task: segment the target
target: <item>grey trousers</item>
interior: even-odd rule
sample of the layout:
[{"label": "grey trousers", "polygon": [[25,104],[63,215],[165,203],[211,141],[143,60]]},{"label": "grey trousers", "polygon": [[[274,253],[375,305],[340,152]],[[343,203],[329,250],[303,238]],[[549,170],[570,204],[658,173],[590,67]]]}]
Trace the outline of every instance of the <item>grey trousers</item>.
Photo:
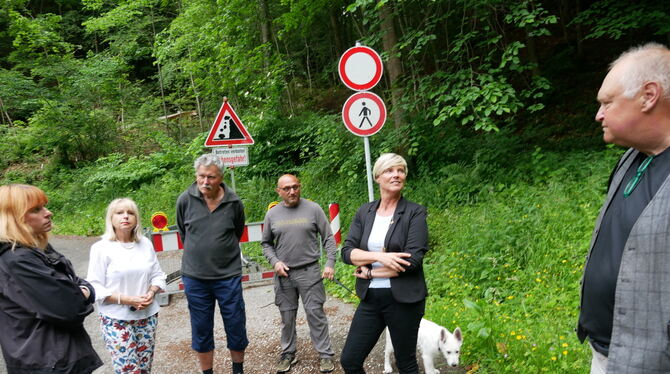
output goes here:
[{"label": "grey trousers", "polygon": [[274,279],[275,303],[279,308],[282,321],[281,338],[282,353],[295,353],[297,349],[296,317],[299,304],[299,297],[302,301],[310,330],[310,336],[314,347],[321,358],[331,358],[335,355],[331,347],[328,328],[328,321],[323,308],[326,297],[319,264],[316,263],[307,267],[289,271],[289,277],[279,277],[276,273]]}]

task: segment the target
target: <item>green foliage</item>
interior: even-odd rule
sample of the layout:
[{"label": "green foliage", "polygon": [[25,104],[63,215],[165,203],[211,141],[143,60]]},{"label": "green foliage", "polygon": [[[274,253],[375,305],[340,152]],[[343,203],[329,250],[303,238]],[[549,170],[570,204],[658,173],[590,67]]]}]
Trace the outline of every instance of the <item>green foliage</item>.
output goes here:
[{"label": "green foliage", "polygon": [[180,150],[168,139],[162,139],[163,151],[153,153],[147,156],[131,156],[115,153],[108,156],[99,158],[90,168],[89,176],[83,183],[83,187],[93,189],[102,195],[107,195],[111,198],[125,191],[134,191],[144,184],[148,184],[168,174],[168,171],[188,174],[192,160],[196,157],[192,152],[184,152]]},{"label": "green foliage", "polygon": [[279,3],[287,8],[286,12],[277,17],[276,23],[282,26],[279,37],[289,37],[291,33],[296,32],[305,36],[310,33],[311,26],[323,19],[323,12],[328,10],[333,2],[329,0],[280,0]]},{"label": "green foliage", "polygon": [[670,31],[670,26],[667,22],[669,11],[667,4],[660,2],[625,2],[613,0],[601,0],[595,2],[577,16],[572,22],[576,24],[581,24],[590,26],[590,31],[584,38],[589,39],[609,38],[617,40],[638,30],[648,28],[652,29],[656,35],[667,35]]},{"label": "green foliage", "polygon": [[[434,119],[432,124],[437,125],[445,123],[450,119],[458,121],[462,125],[473,125],[476,130],[498,130],[494,116],[516,113],[524,106],[518,99],[515,91],[505,78],[495,79],[493,75],[479,74],[475,76],[471,70],[462,70],[452,74],[439,72],[432,76],[427,78],[427,82],[433,83],[424,86],[434,88],[426,95],[434,104],[428,108],[429,115]],[[442,82],[441,86],[432,82]]]},{"label": "green foliage", "polygon": [[507,23],[523,29],[530,29],[527,35],[531,37],[544,36],[548,36],[552,34],[546,26],[557,23],[557,17],[551,14],[538,3],[538,4],[531,0],[526,0],[512,6],[509,13],[505,17],[505,21]]},{"label": "green foliage", "polygon": [[[87,19],[82,24],[88,34],[102,37],[106,43],[109,43],[109,51],[128,62],[137,65],[139,69],[145,69],[143,60],[151,59],[156,34],[165,27],[166,20],[163,13],[172,11],[171,7],[163,1],[155,0],[140,0],[126,1],[122,0],[103,3],[96,1],[83,1],[86,10],[94,11],[95,16]],[[140,72],[143,76],[146,72]]]},{"label": "green foliage", "polygon": [[49,61],[50,56],[60,56],[68,53],[72,51],[75,46],[65,41],[60,33],[62,16],[49,13],[42,14],[37,17],[27,17],[16,11],[9,11],[9,16],[11,20],[8,32],[13,38],[12,44],[13,49],[10,54],[9,59],[23,69],[28,69],[39,66],[42,62]]},{"label": "green foliage", "polygon": [[[210,123],[224,95],[248,118],[259,140],[276,145],[275,134],[309,143],[304,149],[283,149],[283,155],[264,151],[253,157],[262,165],[249,175],[265,175],[279,165],[293,164],[282,168],[298,170],[303,162],[295,158],[318,158],[331,167],[326,155],[344,154],[343,166],[332,170],[320,166],[313,169],[324,174],[347,169],[352,183],[361,168],[353,167],[359,154],[340,152],[330,144],[351,148],[345,135],[320,129],[298,134],[276,129],[283,124],[338,112],[346,95],[336,74],[338,56],[358,40],[380,51],[385,61],[397,56],[401,66],[400,76],[391,83],[388,75],[375,90],[386,100],[390,115],[403,115],[402,127],[383,133],[394,141],[381,144],[384,149],[401,149],[412,157],[431,148],[439,141],[426,143],[406,136],[421,127],[445,127],[449,133],[458,124],[478,132],[533,126],[556,122],[542,111],[566,75],[583,69],[579,57],[560,46],[575,44],[577,23],[590,38],[619,38],[646,30],[662,36],[667,32],[665,5],[623,3],[607,0],[596,1],[583,12],[564,11],[556,1],[378,1],[367,0],[343,1],[266,0],[262,2],[198,0],[183,2],[156,0],[87,0],[38,5],[23,1],[4,2],[0,9],[0,45],[1,75],[2,123],[23,122],[9,133],[18,142],[3,146],[12,161],[27,155],[34,160],[49,155],[48,149],[55,149],[54,162],[73,167],[113,152],[152,152],[150,145],[155,132],[164,132],[180,143],[187,144]],[[381,22],[381,10],[390,10],[398,44],[383,46],[387,24]],[[169,113],[197,111],[198,117],[190,123],[156,119]],[[549,64],[554,56],[562,53],[571,69],[555,72]],[[391,101],[390,83],[403,95],[399,102]],[[54,122],[64,136],[54,136],[46,129]],[[317,137],[337,135],[333,144]],[[110,145],[121,140],[120,150]],[[258,11],[267,4],[267,14]],[[558,24],[558,12],[565,18]],[[86,145],[81,138],[91,138]]]},{"label": "green foliage", "polygon": [[[410,112],[418,104],[426,109],[420,115],[423,119],[430,120],[435,126],[459,124],[485,131],[498,131],[502,124],[509,126],[523,110],[532,113],[543,109],[542,98],[552,82],[537,74],[527,77],[528,72],[536,67],[532,61],[524,60],[522,56],[528,38],[546,37],[552,35],[547,26],[557,22],[556,17],[538,4],[527,1],[516,4],[498,4],[494,6],[485,2],[463,3],[463,12],[471,13],[482,24],[461,22],[460,27],[448,45],[447,64],[433,73],[423,75],[414,95],[405,97],[404,107]],[[428,20],[425,27],[404,35],[405,39],[399,45],[402,50],[407,50],[408,56],[419,56],[428,52],[437,37],[433,32],[451,13],[433,12],[426,16]],[[521,38],[505,39],[498,23],[492,21],[501,10],[505,14],[504,22],[515,28],[525,30]]]},{"label": "green foliage", "polygon": [[0,114],[0,123],[10,125],[9,121],[20,120],[25,120],[29,113],[39,108],[39,103],[35,98],[41,94],[39,89],[31,79],[18,71],[13,71],[0,68],[0,98],[2,102],[0,113],[4,110],[6,114]]},{"label": "green foliage", "polygon": [[[194,96],[198,91],[205,99],[208,113],[214,114],[221,102],[222,96],[228,96],[237,108],[241,104],[254,105],[264,109],[276,104],[283,86],[284,62],[277,58],[272,58],[269,62],[265,57],[268,47],[257,42],[257,30],[256,25],[257,3],[239,0],[220,3],[203,0],[183,3],[184,8],[171,24],[159,35],[155,52],[159,62],[164,63],[175,76],[170,78],[188,87],[182,88]],[[179,75],[186,75],[180,80]]]},{"label": "green foliage", "polygon": [[24,124],[21,120],[14,122],[14,126],[0,125],[0,135],[3,140],[0,144],[0,154],[2,154],[2,158],[0,158],[0,168],[7,168],[11,163],[16,163],[26,158],[30,153],[25,151],[25,147],[20,146],[26,144],[25,132],[20,130]]},{"label": "green foliage", "polygon": [[27,145],[28,149],[44,152],[54,152],[58,161],[65,164],[70,164],[80,159],[85,160],[93,160],[112,149],[115,132],[116,122],[109,117],[105,118],[103,113],[92,111],[87,113],[74,110],[69,104],[52,101],[44,101],[41,109],[30,118],[32,126],[29,128],[30,140]]},{"label": "green foliage", "polygon": [[[429,219],[432,249],[425,261],[428,285],[431,292],[427,308],[427,317],[452,329],[459,325],[464,332],[465,342],[462,359],[466,362],[476,361],[484,373],[582,372],[588,365],[588,350],[577,341],[573,331],[577,317],[579,297],[579,281],[593,223],[601,203],[607,176],[620,151],[604,153],[548,154],[546,158],[560,158],[563,167],[546,176],[541,183],[519,183],[481,197],[476,204],[450,206],[444,209],[431,209]],[[546,164],[540,160],[528,165],[532,172],[539,171],[541,175]]]},{"label": "green foliage", "polygon": [[117,153],[99,159],[95,162],[74,171],[61,168],[50,171],[49,180],[39,183],[50,198],[49,207],[55,212],[56,232],[80,235],[100,235],[104,228],[104,211],[111,200],[120,197],[132,197],[141,209],[143,223],[148,224],[151,214],[157,211],[165,211],[174,220],[174,208],[177,196],[193,182],[192,162],[201,152],[203,139],[199,138],[187,147],[178,147],[169,138],[163,137],[157,139],[163,149],[146,156],[128,156]]}]

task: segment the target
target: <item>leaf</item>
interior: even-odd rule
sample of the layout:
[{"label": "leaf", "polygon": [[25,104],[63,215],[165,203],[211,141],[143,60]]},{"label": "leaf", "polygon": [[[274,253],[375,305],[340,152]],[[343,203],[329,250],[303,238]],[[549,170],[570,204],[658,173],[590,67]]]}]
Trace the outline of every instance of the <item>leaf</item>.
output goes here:
[{"label": "leaf", "polygon": [[466,308],[471,309],[479,313],[482,312],[482,308],[476,303],[468,299],[463,299],[462,301]]}]

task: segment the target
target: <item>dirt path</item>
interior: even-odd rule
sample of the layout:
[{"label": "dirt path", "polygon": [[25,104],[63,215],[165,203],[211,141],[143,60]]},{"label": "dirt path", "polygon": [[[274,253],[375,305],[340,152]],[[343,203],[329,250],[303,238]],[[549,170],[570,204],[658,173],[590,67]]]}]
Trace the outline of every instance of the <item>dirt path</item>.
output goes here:
[{"label": "dirt path", "polygon": [[[248,337],[250,341],[245,360],[245,372],[251,374],[265,374],[274,373],[274,365],[279,355],[280,321],[278,310],[273,303],[273,291],[270,285],[245,288],[244,295],[246,304]],[[160,310],[156,352],[153,367],[153,374],[174,374],[199,373],[197,361],[190,347],[190,327],[186,302],[182,294],[172,295],[170,304]],[[347,334],[354,307],[330,296],[324,306],[329,318],[331,340],[338,359]],[[90,245],[98,238],[64,237],[52,237],[51,244],[72,261],[79,276],[86,276]],[[298,355],[299,361],[289,373],[296,374],[308,374],[318,373],[318,356],[311,346],[307,324],[302,310],[298,316],[298,330],[299,342]],[[216,373],[230,373],[231,364],[225,345],[225,336],[221,319],[216,317],[215,334],[217,346],[215,353],[215,364],[214,368]],[[95,374],[113,374],[108,355],[100,336],[97,315],[91,315],[86,320],[85,325],[96,349],[106,365],[96,371]],[[383,372],[383,338],[366,361],[367,372],[371,374]],[[4,362],[0,357],[0,374],[6,373]],[[342,370],[337,362],[335,374],[343,374]]]},{"label": "dirt path", "polygon": [[[272,286],[245,287],[244,294],[247,310],[247,325],[250,344],[246,351],[245,372],[263,374],[274,373],[274,365],[279,355],[280,321],[279,314],[273,303]],[[157,340],[157,351],[154,363],[154,372],[175,374],[188,373],[196,373],[197,362],[190,348],[190,328],[188,324],[186,301],[182,294],[171,299],[170,305],[161,310],[159,320],[160,335]],[[339,354],[346,338],[354,307],[333,298],[329,298],[324,306],[330,322],[330,334],[334,350]],[[300,340],[298,351],[299,361],[290,372],[296,374],[318,373],[318,355],[311,346],[308,327],[303,312],[298,315],[298,335]],[[225,347],[225,336],[220,318],[217,318],[215,329],[216,342],[219,346],[216,350],[215,373],[229,373],[231,364]],[[367,363],[368,373],[382,373],[383,361],[382,354],[383,346],[379,343]],[[338,364],[334,373],[343,373]]]}]

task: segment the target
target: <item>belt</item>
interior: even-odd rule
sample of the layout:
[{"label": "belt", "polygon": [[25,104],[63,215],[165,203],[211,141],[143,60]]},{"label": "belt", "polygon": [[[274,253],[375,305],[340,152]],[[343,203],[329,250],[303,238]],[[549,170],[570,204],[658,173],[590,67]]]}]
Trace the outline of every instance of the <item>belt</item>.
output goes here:
[{"label": "belt", "polygon": [[295,266],[289,266],[289,271],[296,270],[304,269],[312,266],[319,263],[317,262],[319,261],[314,261],[306,264]]}]

